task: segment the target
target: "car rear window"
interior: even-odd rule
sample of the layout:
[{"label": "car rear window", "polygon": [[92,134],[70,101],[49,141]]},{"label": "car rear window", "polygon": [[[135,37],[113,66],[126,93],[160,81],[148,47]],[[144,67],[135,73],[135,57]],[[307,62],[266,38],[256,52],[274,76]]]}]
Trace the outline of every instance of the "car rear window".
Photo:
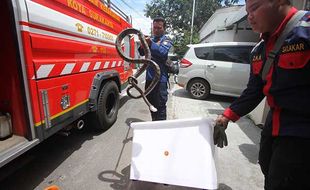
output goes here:
[{"label": "car rear window", "polygon": [[212,48],[210,47],[197,47],[193,49],[195,50],[194,51],[197,58],[201,59],[208,60],[212,59],[211,55],[212,53]]},{"label": "car rear window", "polygon": [[250,62],[250,55],[251,49],[254,47],[250,46],[235,46],[231,47],[215,47],[214,50],[214,60],[221,61],[233,62],[249,64]]}]

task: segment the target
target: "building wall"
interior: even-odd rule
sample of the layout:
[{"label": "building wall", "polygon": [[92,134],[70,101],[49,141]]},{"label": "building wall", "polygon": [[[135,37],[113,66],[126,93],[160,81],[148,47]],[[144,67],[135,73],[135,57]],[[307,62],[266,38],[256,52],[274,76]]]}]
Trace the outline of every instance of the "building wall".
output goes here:
[{"label": "building wall", "polygon": [[[258,42],[259,38],[259,34],[258,33],[254,33],[250,28],[239,26],[241,25],[235,25],[233,29],[227,30],[217,30],[206,38],[201,41],[201,43],[214,42]],[[237,28],[238,26],[238,30]]]},{"label": "building wall", "polygon": [[[212,36],[212,33],[217,30],[223,28],[224,25],[225,27],[228,21],[229,23],[229,18],[230,18],[234,17],[236,13],[240,10],[241,6],[232,6],[234,7],[229,7],[218,9],[209,19],[204,25],[200,31],[199,30],[199,35],[201,42],[206,40],[201,40],[207,36],[207,35]],[[207,40],[207,41],[211,42],[211,40]]]},{"label": "building wall", "polygon": [[257,33],[255,33],[251,30],[238,30],[238,32],[234,37],[233,41],[240,42],[258,42],[259,40],[259,34]]},{"label": "building wall", "polygon": [[224,42],[233,41],[234,37],[234,32],[235,34],[234,30],[226,30],[224,31],[217,31],[215,32],[214,41],[217,42]]},{"label": "building wall", "polygon": [[200,41],[200,43],[204,43],[215,42],[215,33],[214,33],[210,35],[206,38]]}]

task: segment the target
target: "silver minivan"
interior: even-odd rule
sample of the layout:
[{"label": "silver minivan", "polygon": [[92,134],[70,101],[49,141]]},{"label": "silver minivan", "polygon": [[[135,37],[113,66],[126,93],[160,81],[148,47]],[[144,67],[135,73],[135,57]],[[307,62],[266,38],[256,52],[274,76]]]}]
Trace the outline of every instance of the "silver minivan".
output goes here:
[{"label": "silver minivan", "polygon": [[189,48],[180,63],[180,70],[178,76],[178,84],[186,89],[190,94],[192,98],[199,99],[206,99],[211,94],[222,95],[236,97],[240,96],[242,92],[246,87],[250,71],[250,53],[256,43],[252,42],[219,42],[217,43],[209,43],[189,45]]}]

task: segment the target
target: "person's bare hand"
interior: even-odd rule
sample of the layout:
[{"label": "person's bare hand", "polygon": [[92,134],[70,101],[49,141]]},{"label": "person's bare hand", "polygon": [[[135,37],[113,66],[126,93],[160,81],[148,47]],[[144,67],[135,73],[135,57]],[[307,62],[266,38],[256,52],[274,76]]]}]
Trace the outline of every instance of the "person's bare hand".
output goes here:
[{"label": "person's bare hand", "polygon": [[229,119],[222,115],[218,115],[217,119],[215,121],[215,125],[221,125],[225,127],[226,129],[229,121]]}]

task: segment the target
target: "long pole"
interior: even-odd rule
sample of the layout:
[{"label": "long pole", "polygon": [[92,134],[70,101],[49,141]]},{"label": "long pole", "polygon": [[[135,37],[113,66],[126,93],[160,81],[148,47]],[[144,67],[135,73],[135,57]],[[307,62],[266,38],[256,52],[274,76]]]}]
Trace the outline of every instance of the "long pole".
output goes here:
[{"label": "long pole", "polygon": [[193,0],[193,6],[192,15],[191,28],[190,43],[191,44],[192,44],[193,30],[194,15],[195,13],[195,0]]}]

